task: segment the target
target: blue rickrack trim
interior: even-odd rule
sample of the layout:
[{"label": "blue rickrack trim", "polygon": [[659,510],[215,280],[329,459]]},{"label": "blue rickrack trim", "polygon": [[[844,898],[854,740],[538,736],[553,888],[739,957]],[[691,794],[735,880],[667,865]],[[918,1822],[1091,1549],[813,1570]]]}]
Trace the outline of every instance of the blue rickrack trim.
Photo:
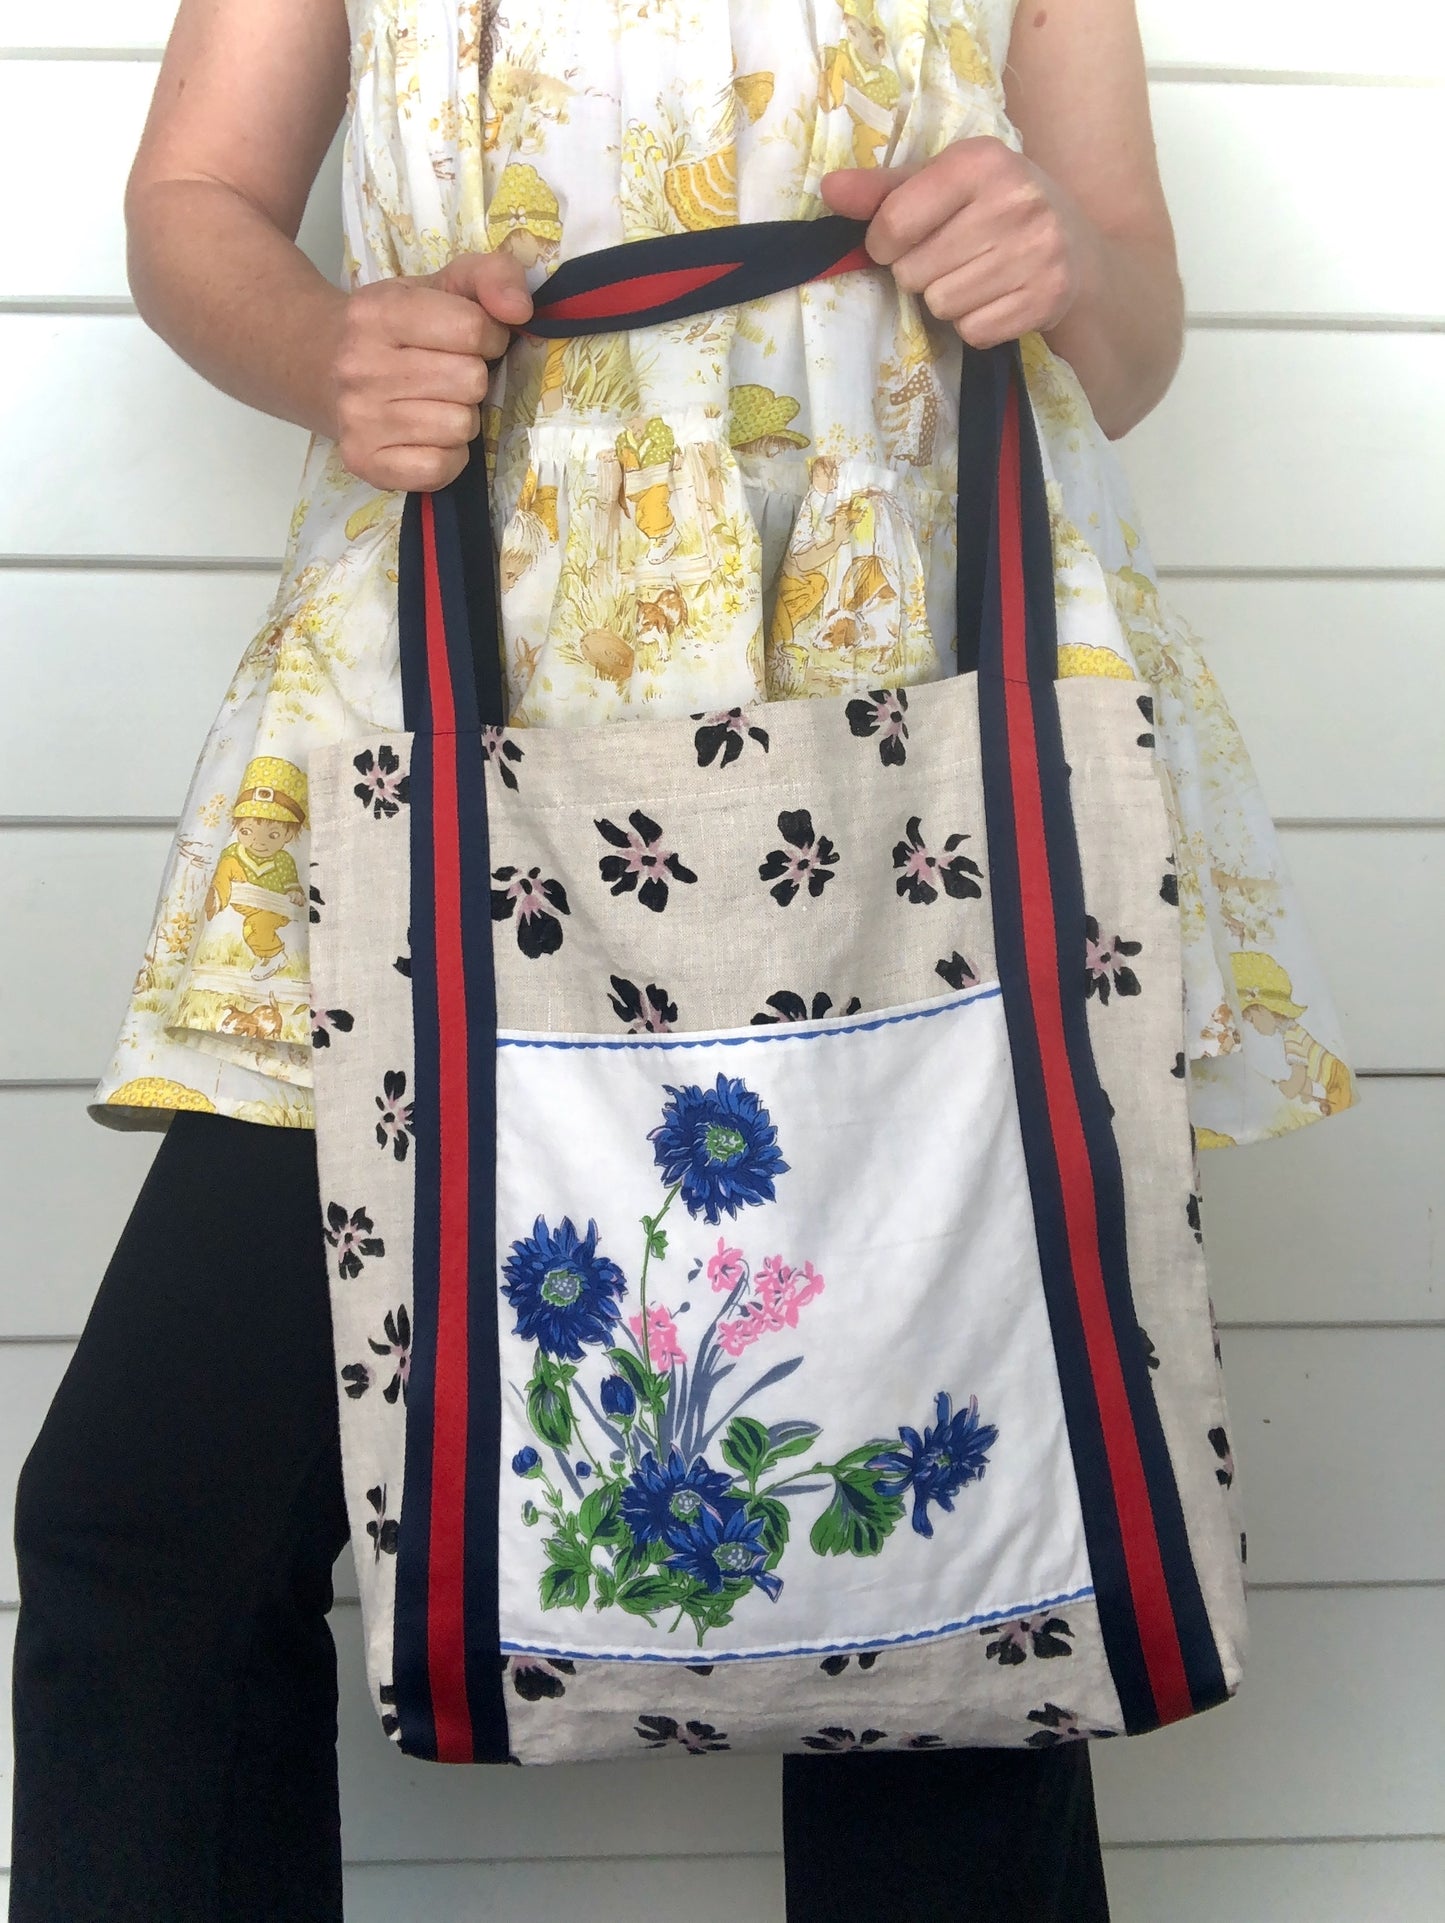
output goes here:
[{"label": "blue rickrack trim", "polygon": [[758,1043],[824,1039],[869,1032],[947,1014],[972,1003],[1000,997],[1000,985],[992,983],[932,1006],[831,1027],[795,1021],[759,1025],[744,1032],[715,1036],[678,1037],[625,1036],[620,1038],[570,1039],[564,1035],[533,1037],[499,1032],[497,1048],[585,1050],[639,1050],[657,1051],[740,1046]]},{"label": "blue rickrack trim", "polygon": [[850,1641],[741,1652],[718,1652],[694,1649],[672,1653],[654,1652],[616,1652],[555,1648],[502,1639],[500,1646],[504,1653],[589,1662],[597,1661],[654,1664],[696,1664],[700,1659],[712,1665],[883,1649],[924,1643],[970,1628],[1008,1621],[1067,1604],[1093,1599],[1095,1592],[1092,1584],[1078,1590],[997,1611],[982,1613],[929,1629],[887,1638],[858,1638]]}]

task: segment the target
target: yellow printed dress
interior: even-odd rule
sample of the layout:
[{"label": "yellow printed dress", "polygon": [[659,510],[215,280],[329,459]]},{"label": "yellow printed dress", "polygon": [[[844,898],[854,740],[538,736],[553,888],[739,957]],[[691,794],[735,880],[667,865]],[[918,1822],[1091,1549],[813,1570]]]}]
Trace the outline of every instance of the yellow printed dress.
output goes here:
[{"label": "yellow printed dress", "polygon": [[[926,681],[953,669],[957,340],[878,268],[680,323],[555,343],[519,337],[495,378],[484,415],[511,716],[516,725],[577,727]],[[1001,92],[1014,0],[512,0],[500,14],[481,0],[347,0],[353,41],[342,210],[349,284],[434,271],[460,251],[509,250],[535,287],[564,259],[625,240],[746,221],[820,216],[819,182],[830,168],[921,161],[959,138],[989,134],[1018,147]],[[238,848],[282,841],[305,877],[305,769],[313,745],[401,724],[394,590],[402,494],[379,493],[345,471],[330,440],[314,437],[305,461],[280,580],[264,624],[251,640],[198,765],[115,1056],[94,1098],[103,1120],[146,1123],[177,1107],[204,1107],[258,1122],[309,1126],[312,1047],[329,1045],[330,1011],[310,1009],[304,890],[247,883]],[[1171,815],[1185,952],[1186,1076],[1201,1145],[1248,1144],[1338,1112],[1358,1099],[1330,996],[1243,743],[1193,635],[1163,599],[1118,463],[1068,366],[1033,337],[1024,346],[1053,514],[1061,672],[1133,679]],[[287,796],[284,834],[248,824],[245,797],[260,785]],[[1090,967],[1111,968],[1129,930],[1091,930]],[[368,806],[396,807],[390,770],[358,770]]]}]

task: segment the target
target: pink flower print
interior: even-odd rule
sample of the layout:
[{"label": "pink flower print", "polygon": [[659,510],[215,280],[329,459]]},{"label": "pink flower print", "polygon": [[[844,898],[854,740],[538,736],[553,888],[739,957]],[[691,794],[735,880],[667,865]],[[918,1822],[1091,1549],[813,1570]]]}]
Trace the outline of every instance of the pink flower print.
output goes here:
[{"label": "pink flower print", "polygon": [[769,1319],[769,1328],[796,1327],[799,1310],[821,1292],[824,1286],[824,1278],[806,1261],[799,1270],[784,1264],[780,1255],[765,1260],[758,1286],[758,1294]]},{"label": "pink flower print", "polygon": [[734,1358],[763,1335],[797,1326],[800,1310],[824,1290],[824,1279],[808,1261],[799,1268],[788,1267],[779,1254],[765,1259],[757,1275],[754,1300],[746,1303],[738,1317],[718,1323],[717,1337],[725,1353]]},{"label": "pink flower print", "polygon": [[[646,1346],[649,1365],[653,1370],[661,1372],[679,1363],[686,1363],[687,1358],[678,1341],[678,1332],[670,1311],[662,1304],[650,1306],[647,1312],[648,1330]],[[642,1317],[638,1315],[629,1319],[629,1327],[641,1343],[642,1337]]]},{"label": "pink flower print", "polygon": [[741,1250],[729,1247],[724,1238],[720,1236],[716,1253],[707,1262],[706,1273],[713,1290],[720,1293],[730,1293],[746,1275],[746,1264]]},{"label": "pink flower print", "polygon": [[720,1346],[729,1357],[737,1358],[764,1332],[761,1320],[750,1307],[742,1316],[733,1320],[720,1322],[717,1331]]},{"label": "pink flower print", "polygon": [[824,1278],[816,1271],[811,1263],[805,1261],[800,1270],[793,1271],[794,1278],[801,1273],[803,1279],[801,1284],[795,1284],[793,1292],[793,1301],[796,1308],[800,1309],[822,1292],[825,1285]]}]

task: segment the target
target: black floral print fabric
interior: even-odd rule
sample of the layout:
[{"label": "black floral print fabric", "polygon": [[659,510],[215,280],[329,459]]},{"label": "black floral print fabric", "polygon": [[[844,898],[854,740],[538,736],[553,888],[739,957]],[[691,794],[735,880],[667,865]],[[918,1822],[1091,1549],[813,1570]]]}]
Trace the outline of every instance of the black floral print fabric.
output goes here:
[{"label": "black floral print fabric", "polygon": [[375,752],[367,749],[354,757],[353,764],[360,778],[355,785],[354,792],[364,808],[368,808],[376,819],[395,817],[408,800],[409,776],[401,770],[401,761],[391,745],[380,745]]},{"label": "black floral print fabric", "polygon": [[338,1272],[344,1280],[356,1279],[362,1272],[364,1259],[385,1255],[384,1240],[374,1234],[374,1223],[363,1207],[349,1212],[342,1203],[332,1202],[327,1206],[325,1236],[335,1253]]},{"label": "black floral print fabric", "polygon": [[727,768],[741,757],[747,742],[754,742],[766,755],[771,744],[767,730],[754,724],[744,710],[736,708],[709,715],[697,713],[690,718],[700,724],[694,736],[694,746],[698,766]]},{"label": "black floral print fabric", "polygon": [[1142,987],[1139,977],[1129,962],[1142,951],[1142,943],[1117,935],[1107,940],[1101,937],[1098,922],[1092,915],[1086,918],[1086,986],[1088,995],[1096,996],[1104,1006],[1109,1004],[1111,992],[1121,997],[1139,995]]},{"label": "black floral print fabric", "polygon": [[927,905],[939,900],[940,889],[950,897],[961,900],[982,897],[981,870],[971,858],[959,851],[970,835],[957,831],[946,838],[942,857],[930,851],[923,838],[921,819],[915,816],[908,820],[904,838],[895,845],[892,860],[897,871],[896,889],[899,896],[916,905]]},{"label": "black floral print fabric", "polygon": [[619,852],[604,856],[599,863],[599,874],[615,896],[634,892],[642,906],[660,914],[667,907],[671,882],[694,884],[698,877],[663,840],[662,826],[637,809],[629,815],[627,829],[603,817],[594,822],[598,833]]},{"label": "black floral print fabric", "polygon": [[906,762],[908,733],[907,715],[908,699],[906,688],[875,690],[865,696],[848,701],[845,712],[850,731],[856,737],[877,739],[880,763],[886,767],[901,767]]},{"label": "black floral print fabric", "polygon": [[663,986],[649,982],[644,989],[617,974],[610,977],[612,1009],[631,1033],[670,1033],[678,1021],[678,1006]]},{"label": "black floral print fabric", "polygon": [[563,941],[562,917],[571,914],[566,891],[560,880],[543,877],[540,868],[534,867],[524,873],[513,867],[505,866],[494,870],[493,880],[501,885],[492,891],[492,920],[497,921],[515,919],[517,947],[530,961],[556,953]]},{"label": "black floral print fabric", "polygon": [[826,836],[815,832],[812,816],[807,809],[780,812],[776,824],[786,846],[770,851],[758,868],[759,878],[773,884],[767,891],[780,906],[786,907],[804,890],[813,900],[821,896],[827,883],[833,879],[840,856],[832,841]]}]

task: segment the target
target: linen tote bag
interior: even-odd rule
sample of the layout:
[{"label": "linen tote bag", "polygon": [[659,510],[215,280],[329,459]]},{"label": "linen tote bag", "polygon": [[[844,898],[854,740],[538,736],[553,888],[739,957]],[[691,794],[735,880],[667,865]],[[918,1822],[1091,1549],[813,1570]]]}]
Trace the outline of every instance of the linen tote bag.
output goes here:
[{"label": "linen tote bag", "polygon": [[[409,1754],[446,1761],[568,1761],[667,1752],[1048,1744],[1147,1730],[1219,1703],[1238,1686],[1245,1637],[1242,1575],[1183,1074],[1180,949],[1170,839],[1141,684],[1056,676],[1053,567],[1043,474],[1017,346],[964,354],[959,454],[957,675],[940,683],[579,729],[507,729],[484,464],[405,504],[398,570],[405,721],[312,757],[318,1139],[347,1487],[373,1695],[386,1729]],[[565,263],[537,294],[531,331],[553,337],[651,325],[867,264],[858,224],[830,217],[633,242]],[[840,592],[856,606],[887,583],[859,577]],[[639,483],[627,511],[662,522]]]}]

